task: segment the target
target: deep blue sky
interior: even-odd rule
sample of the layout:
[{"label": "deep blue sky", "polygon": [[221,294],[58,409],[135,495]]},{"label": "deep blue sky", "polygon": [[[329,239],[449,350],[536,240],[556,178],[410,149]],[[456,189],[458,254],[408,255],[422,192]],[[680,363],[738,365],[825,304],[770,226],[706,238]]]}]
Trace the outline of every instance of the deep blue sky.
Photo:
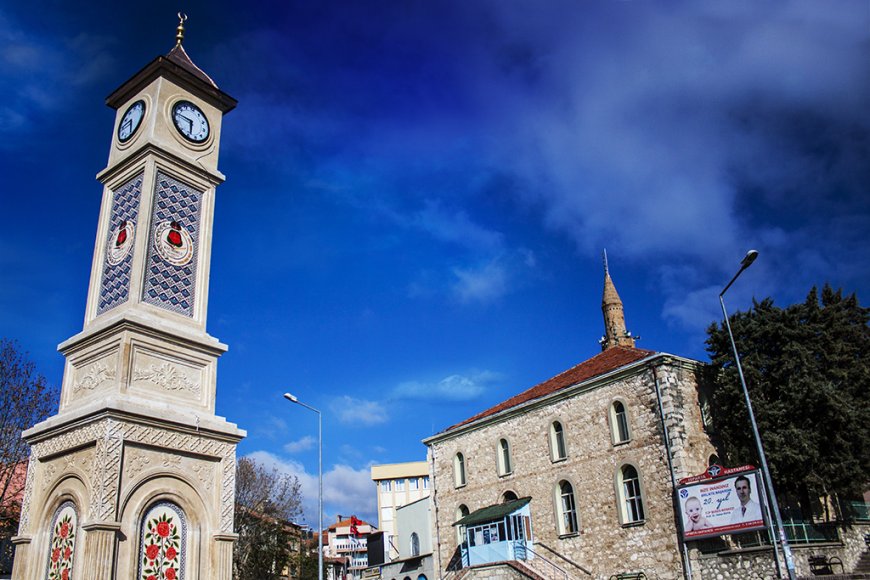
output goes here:
[{"label": "deep blue sky", "polygon": [[61,382],[63,361],[55,346],[81,329],[101,191],[93,176],[106,165],[114,117],[103,98],[144,65],[172,48],[179,7],[189,14],[185,49],[240,105],[225,118],[220,167],[229,179],[218,189],[208,331],[231,347],[219,363],[217,412],[249,431],[239,450],[301,476],[312,521],[316,462],[314,415],[281,399],[287,389],[324,412],[327,517],[354,512],[376,522],[370,464],[425,459],[424,438],[599,352],[603,247],[639,346],[705,360],[704,329],[720,316],[716,296],[750,247],[761,251],[757,262],[728,294],[730,309],[746,309],[752,297],[772,296],[780,306],[801,300],[812,285],[828,282],[867,300],[870,218],[870,4],[866,1],[526,1],[520,0],[193,2],[69,2],[38,0],[0,6],[0,217],[0,336],[17,339],[53,384]]}]

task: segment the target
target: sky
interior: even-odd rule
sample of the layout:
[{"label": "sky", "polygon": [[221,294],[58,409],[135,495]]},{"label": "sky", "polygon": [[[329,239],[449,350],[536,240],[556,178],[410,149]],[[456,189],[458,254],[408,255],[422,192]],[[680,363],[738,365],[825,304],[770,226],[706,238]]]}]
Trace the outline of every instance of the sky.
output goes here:
[{"label": "sky", "polygon": [[316,523],[317,415],[281,398],[289,391],[323,414],[325,521],[349,513],[377,523],[371,464],[425,460],[424,439],[600,352],[603,249],[638,346],[706,361],[705,328],[722,318],[717,296],[750,248],[760,257],[727,293],[729,311],[746,310],[755,298],[771,297],[781,307],[802,300],[812,286],[828,283],[866,302],[870,278],[870,4],[867,0],[794,1],[622,0],[405,0],[66,2],[0,2],[0,336],[17,340],[51,384],[60,385],[64,360],[55,347],[82,328],[102,188],[94,176],[106,166],[115,115],[103,99],[143,66],[173,48],[179,8],[189,15],[184,45],[191,59],[240,104],[224,118],[219,168],[228,178],[217,190],[207,331],[231,347],[218,363],[217,413],[249,432],[238,452],[300,478],[305,501],[302,522]]}]

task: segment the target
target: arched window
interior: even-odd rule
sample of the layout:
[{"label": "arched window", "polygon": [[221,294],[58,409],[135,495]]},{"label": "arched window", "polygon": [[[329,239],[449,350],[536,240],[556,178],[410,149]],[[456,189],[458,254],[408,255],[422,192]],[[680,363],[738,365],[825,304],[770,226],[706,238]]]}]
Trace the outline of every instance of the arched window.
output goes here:
[{"label": "arched window", "polygon": [[499,441],[497,455],[498,471],[499,475],[506,475],[512,473],[512,468],[510,448],[509,442],[505,439],[500,439]]},{"label": "arched window", "polygon": [[420,574],[417,579],[418,580],[427,580],[427,578],[424,574]]},{"label": "arched window", "polygon": [[420,546],[419,537],[417,533],[413,532],[410,537],[410,556],[419,556],[420,552]]},{"label": "arched window", "polygon": [[615,401],[611,406],[611,426],[613,441],[614,445],[626,442],[630,440],[630,434],[627,411],[625,405],[620,401]]},{"label": "arched window", "polygon": [[517,494],[509,489],[502,494],[501,502],[502,504],[517,500],[518,498]]},{"label": "arched window", "polygon": [[145,578],[152,575],[157,578],[184,580],[185,574],[187,531],[186,519],[181,509],[175,504],[165,501],[161,501],[151,506],[142,518],[140,530],[140,545],[137,578]]},{"label": "arched window", "polygon": [[620,468],[617,478],[617,484],[620,501],[619,509],[623,524],[630,524],[644,521],[645,518],[640,479],[637,469],[631,465],[625,465]]},{"label": "arched window", "polygon": [[564,430],[560,421],[554,421],[550,427],[550,438],[551,460],[556,461],[567,458],[567,453]]},{"label": "arched window", "polygon": [[[456,521],[458,521],[470,513],[469,509],[466,505],[462,504],[457,508],[455,515]],[[457,530],[457,545],[461,545],[465,540],[465,525],[456,526]]]},{"label": "arched window", "polygon": [[460,452],[454,456],[454,480],[456,488],[466,485],[465,459],[463,454]]},{"label": "arched window", "polygon": [[559,535],[566,535],[575,534],[579,532],[576,504],[573,487],[570,482],[563,480],[556,487],[557,525]]},{"label": "arched window", "polygon": [[711,454],[708,459],[708,467],[714,465],[716,465],[720,463],[720,461],[719,457],[715,454]]},{"label": "arched window", "polygon": [[73,560],[75,553],[75,546],[78,528],[76,507],[70,500],[61,504],[55,512],[51,524],[51,537],[49,547],[47,578],[73,578]]}]

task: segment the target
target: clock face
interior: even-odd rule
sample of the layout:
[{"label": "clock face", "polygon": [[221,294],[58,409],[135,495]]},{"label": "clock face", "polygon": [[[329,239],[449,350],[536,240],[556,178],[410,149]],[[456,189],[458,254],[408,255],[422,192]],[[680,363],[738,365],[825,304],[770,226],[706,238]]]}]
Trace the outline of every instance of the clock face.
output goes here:
[{"label": "clock face", "polygon": [[120,123],[118,127],[118,140],[123,143],[129,140],[135,133],[143,121],[146,106],[144,100],[139,100],[130,105],[123,115]]},{"label": "clock face", "polygon": [[188,101],[180,101],[173,106],[172,113],[172,119],[175,126],[182,136],[194,143],[202,143],[209,137],[209,125],[206,117],[202,110],[194,104]]}]

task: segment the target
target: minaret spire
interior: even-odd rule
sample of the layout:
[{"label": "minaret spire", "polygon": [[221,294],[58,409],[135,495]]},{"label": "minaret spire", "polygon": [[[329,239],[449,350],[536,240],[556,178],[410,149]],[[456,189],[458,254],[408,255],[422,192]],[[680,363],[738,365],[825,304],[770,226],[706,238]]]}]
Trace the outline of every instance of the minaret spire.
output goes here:
[{"label": "minaret spire", "polygon": [[609,272],[606,249],[603,253],[604,269],[604,285],[602,303],[602,310],[604,319],[605,333],[601,340],[602,350],[617,346],[635,347],[635,339],[626,328],[622,301],[617,292]]}]

